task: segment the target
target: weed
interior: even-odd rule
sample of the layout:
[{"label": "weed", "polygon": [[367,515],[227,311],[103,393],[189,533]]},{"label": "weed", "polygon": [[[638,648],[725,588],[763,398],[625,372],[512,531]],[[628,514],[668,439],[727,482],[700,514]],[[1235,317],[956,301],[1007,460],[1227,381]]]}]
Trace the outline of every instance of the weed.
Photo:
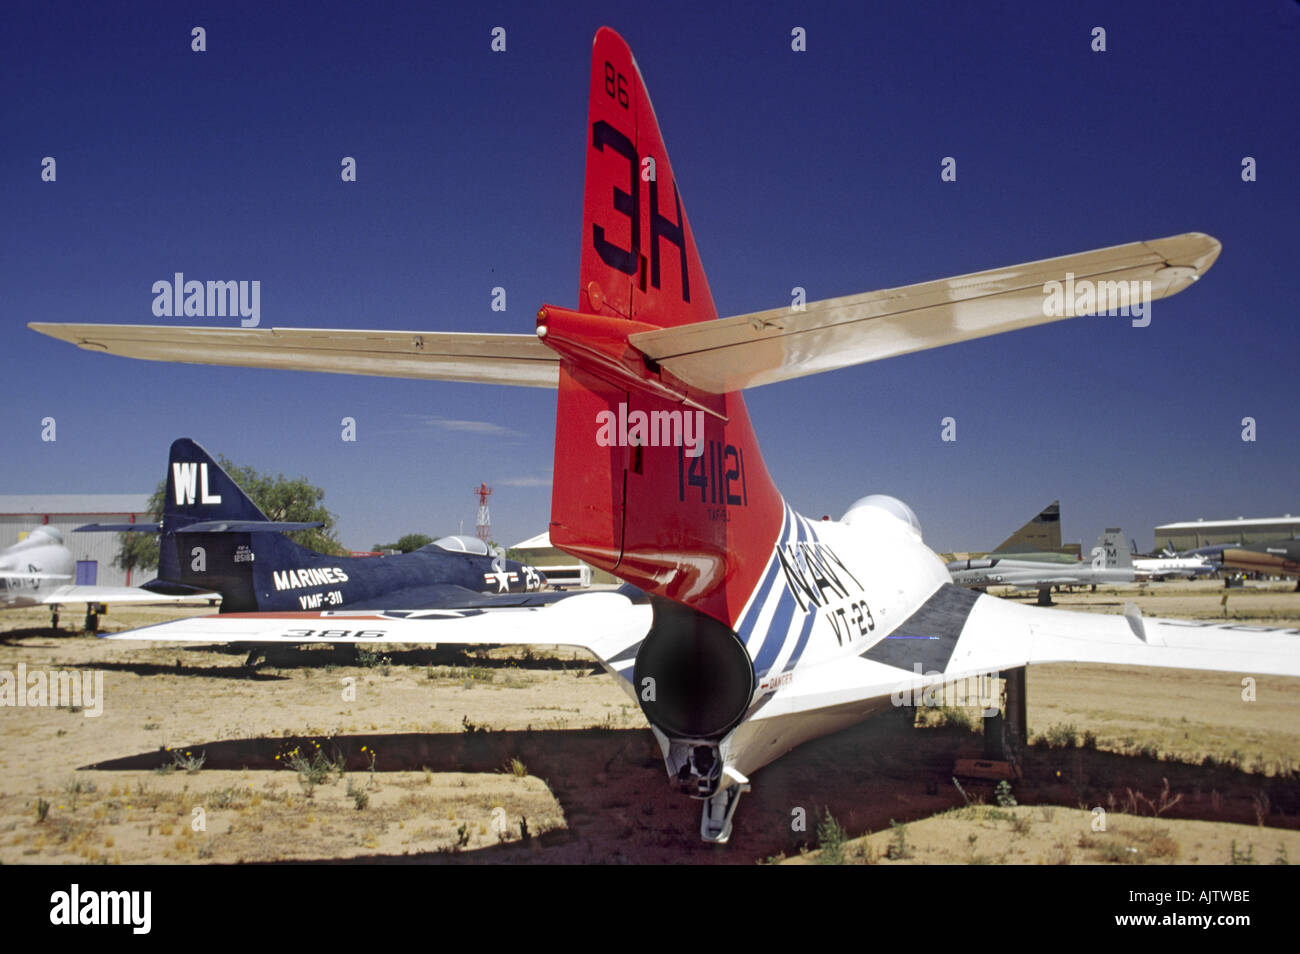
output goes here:
[{"label": "weed", "polygon": [[892,834],[892,841],[886,852],[886,857],[895,860],[910,858],[912,853],[906,841],[906,824],[898,823],[891,818],[890,823]]},{"label": "weed", "polygon": [[176,750],[172,752],[173,758],[172,769],[184,771],[188,774],[196,774],[202,767],[206,759],[205,751],[196,757],[189,751]]},{"label": "weed", "polygon": [[519,778],[527,777],[528,771],[525,765],[520,759],[512,757],[504,766],[501,771],[506,774]]},{"label": "weed", "polygon": [[531,678],[521,674],[517,667],[512,665],[507,671],[502,684],[508,688],[520,689],[528,687],[531,683]]},{"label": "weed", "polygon": [[1256,863],[1253,857],[1253,844],[1248,844],[1244,850],[1238,851],[1236,840],[1232,840],[1230,848],[1230,864],[1235,865],[1252,865]]},{"label": "weed", "polygon": [[297,746],[282,756],[277,754],[276,759],[281,761],[297,774],[299,783],[308,799],[313,797],[315,787],[328,781],[331,772],[338,770],[341,777],[343,761],[341,755],[337,762],[331,762],[320,749],[319,743],[313,742],[313,748],[310,755],[304,753],[301,747]]},{"label": "weed", "polygon": [[65,786],[65,792],[69,797],[71,804],[71,811],[76,812],[78,805],[79,797],[81,793],[93,793],[97,790],[93,781],[85,781],[78,779],[74,779]]},{"label": "weed", "polygon": [[1270,800],[1267,792],[1261,790],[1255,793],[1252,797],[1255,815],[1259,827],[1263,827],[1265,820],[1269,814],[1270,810]]},{"label": "weed", "polygon": [[977,728],[976,723],[968,709],[956,707],[942,706],[936,711],[937,720],[936,724],[943,727],[972,731]]},{"label": "weed", "polygon": [[354,779],[349,779],[347,787],[347,795],[353,799],[356,810],[361,811],[367,807],[369,802],[369,791],[356,785]]},{"label": "weed", "polygon": [[356,654],[357,665],[366,668],[372,668],[383,665],[387,666],[390,662],[387,656],[377,651],[369,649],[363,646],[358,646]]},{"label": "weed", "polygon": [[822,820],[817,829],[819,855],[817,860],[819,864],[832,865],[841,865],[845,862],[844,845],[847,840],[847,834],[843,828],[826,809]]},{"label": "weed", "polygon": [[243,793],[234,786],[230,786],[216,793],[213,797],[213,804],[215,808],[222,809],[227,809],[237,806],[242,800]]},{"label": "weed", "polygon": [[1140,862],[1140,854],[1137,848],[1124,845],[1114,841],[1107,841],[1097,847],[1096,853],[1100,860],[1117,864],[1134,864]]},{"label": "weed", "polygon": [[1182,793],[1171,796],[1169,782],[1167,778],[1162,778],[1163,787],[1156,799],[1149,798],[1139,791],[1127,788],[1128,798],[1128,814],[1141,814],[1141,806],[1145,806],[1154,817],[1158,817],[1166,811],[1181,802],[1183,797]]},{"label": "weed", "polygon": [[36,817],[37,823],[42,823],[45,821],[51,806],[50,802],[39,796],[36,805]]},{"label": "weed", "polygon": [[1069,865],[1073,856],[1072,848],[1063,840],[1059,839],[1053,843],[1052,850],[1047,859],[1047,864],[1058,865]]},{"label": "weed", "polygon": [[1146,858],[1167,858],[1172,861],[1178,857],[1180,849],[1176,841],[1170,837],[1168,829],[1156,829],[1155,827],[1136,833],[1132,837],[1143,844],[1144,853]]},{"label": "weed", "polygon": [[489,683],[494,682],[496,674],[491,668],[480,666],[469,666],[467,667],[453,667],[449,674],[452,679],[459,681],[464,689],[472,689],[478,682]]},{"label": "weed", "polygon": [[1078,743],[1078,729],[1072,724],[1057,724],[1049,727],[1036,741],[1050,748],[1075,748]]}]

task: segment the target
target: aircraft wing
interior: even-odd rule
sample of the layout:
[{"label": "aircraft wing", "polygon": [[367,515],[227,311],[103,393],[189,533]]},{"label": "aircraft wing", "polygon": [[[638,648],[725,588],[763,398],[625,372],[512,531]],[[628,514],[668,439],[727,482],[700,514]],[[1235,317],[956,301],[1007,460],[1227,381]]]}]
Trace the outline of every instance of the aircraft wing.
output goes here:
[{"label": "aircraft wing", "polygon": [[[923,283],[808,303],[801,312],[785,308],[631,334],[630,344],[689,386],[720,394],[1118,307],[1119,284],[1150,282],[1150,295],[1141,294],[1129,303],[1165,298],[1189,286],[1215,262],[1222,247],[1217,240],[1200,232],[1177,235]],[[63,324],[32,322],[29,328],[89,350],[151,360],[547,387],[557,387],[559,356],[533,335],[326,329],[176,327],[162,325]],[[1047,284],[1069,281],[1073,290],[1092,282],[1095,309],[1075,310],[1076,297],[1063,295],[1060,314],[1047,314]]]},{"label": "aircraft wing", "polygon": [[1080,289],[1086,279],[1096,289],[1096,313],[1119,307],[1111,283],[1150,282],[1150,301],[1172,295],[1189,286],[1215,262],[1222,247],[1217,240],[1200,232],[1177,235],[896,288],[807,303],[801,312],[788,307],[630,335],[631,344],[687,384],[714,393],[724,393],[1073,317],[1075,297],[1066,298],[1062,287],[1063,313],[1046,315],[1046,285],[1073,277],[1073,288]]},{"label": "aircraft wing", "polygon": [[1096,614],[1020,605],[946,584],[906,621],[856,657],[815,667],[779,689],[756,718],[813,710],[861,711],[890,706],[891,698],[973,675],[988,674],[1035,664],[1066,662],[1140,666],[1300,677],[1300,628],[1140,617],[1134,609],[1123,615]]},{"label": "aircraft wing", "polygon": [[1300,629],[1228,622],[1143,618],[1134,611],[1125,615],[1104,615],[1019,605],[982,595],[966,620],[948,666],[970,671],[1055,662],[1077,662],[1236,672],[1300,677]]},{"label": "aircraft wing", "polygon": [[620,592],[608,591],[568,595],[550,602],[515,606],[501,605],[462,609],[394,610],[380,611],[354,610],[276,613],[236,613],[181,619],[102,636],[107,639],[223,643],[321,643],[493,645],[561,645],[581,647],[593,653],[610,671],[630,681],[636,650],[652,624],[650,603],[635,600]]},{"label": "aircraft wing", "polygon": [[428,379],[555,388],[558,383],[559,356],[531,334],[490,334],[375,330],[181,327],[160,325],[69,324],[28,323],[33,330],[74,344],[83,349],[148,360]]},{"label": "aircraft wing", "polygon": [[44,604],[85,603],[119,603],[164,604],[210,602],[221,598],[219,593],[164,594],[136,587],[116,587],[92,585],[66,585],[47,592],[39,592],[34,595],[32,602]]}]

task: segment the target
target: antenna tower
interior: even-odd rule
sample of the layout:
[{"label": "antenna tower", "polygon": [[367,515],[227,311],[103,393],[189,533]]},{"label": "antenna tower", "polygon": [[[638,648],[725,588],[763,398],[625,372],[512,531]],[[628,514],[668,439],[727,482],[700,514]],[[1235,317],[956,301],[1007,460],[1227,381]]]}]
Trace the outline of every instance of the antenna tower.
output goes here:
[{"label": "antenna tower", "polygon": [[479,504],[476,523],[476,535],[485,542],[489,541],[491,532],[490,525],[490,516],[488,504],[488,497],[493,493],[492,489],[487,487],[485,483],[481,483],[479,488],[472,492],[479,498]]}]

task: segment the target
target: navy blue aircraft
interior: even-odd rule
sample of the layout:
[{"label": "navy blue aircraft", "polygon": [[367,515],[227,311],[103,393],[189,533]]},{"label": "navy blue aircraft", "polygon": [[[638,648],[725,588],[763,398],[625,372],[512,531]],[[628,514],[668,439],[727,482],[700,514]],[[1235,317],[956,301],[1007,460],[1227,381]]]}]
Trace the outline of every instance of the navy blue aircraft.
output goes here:
[{"label": "navy blue aircraft", "polygon": [[143,588],[169,594],[215,590],[222,595],[221,613],[232,613],[404,607],[411,609],[443,609],[532,604],[561,596],[538,593],[547,582],[542,572],[493,552],[477,537],[448,536],[408,554],[383,557],[335,557],[310,550],[285,537],[285,532],[315,528],[323,524],[271,521],[197,442],[182,437],[171,444],[162,519],[159,523],[91,524],[76,530],[160,533],[159,576]]}]

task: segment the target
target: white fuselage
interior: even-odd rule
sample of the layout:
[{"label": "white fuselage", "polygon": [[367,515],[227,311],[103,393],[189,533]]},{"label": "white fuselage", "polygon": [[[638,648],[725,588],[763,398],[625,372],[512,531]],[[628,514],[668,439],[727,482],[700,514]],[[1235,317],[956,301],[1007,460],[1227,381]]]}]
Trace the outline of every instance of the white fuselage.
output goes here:
[{"label": "white fuselage", "polygon": [[868,692],[873,681],[897,685],[901,671],[862,659],[862,654],[892,633],[950,579],[943,562],[923,542],[914,517],[891,514],[887,505],[859,502],[839,522],[807,520],[787,508],[784,530],[762,579],[736,628],[755,666],[756,690],[747,716],[718,746],[728,772],[723,787],[767,764],[804,741],[853,724],[890,706],[890,697]]},{"label": "white fuselage", "polygon": [[1214,572],[1217,568],[1199,557],[1181,558],[1141,558],[1133,560],[1134,570],[1139,578],[1175,576],[1184,577],[1192,577]]},{"label": "white fuselage", "polygon": [[23,540],[0,552],[0,607],[14,607],[36,605],[43,602],[41,597],[69,583],[75,573],[75,559],[63,542],[58,529],[42,526],[33,531]]}]

